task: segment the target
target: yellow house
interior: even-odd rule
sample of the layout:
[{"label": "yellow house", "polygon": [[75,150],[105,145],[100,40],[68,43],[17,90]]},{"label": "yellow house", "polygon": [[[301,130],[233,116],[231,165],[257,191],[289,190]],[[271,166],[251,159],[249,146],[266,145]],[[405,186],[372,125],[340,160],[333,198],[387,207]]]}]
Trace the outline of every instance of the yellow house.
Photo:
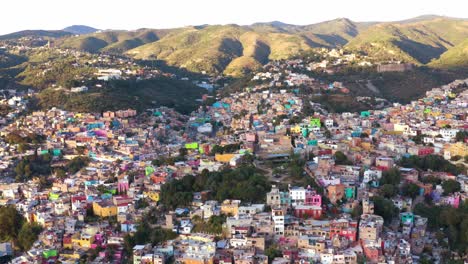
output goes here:
[{"label": "yellow house", "polygon": [[93,243],[94,243],[96,237],[86,234],[77,233],[72,236],[72,242],[73,246],[76,246],[86,248],[90,248]]},{"label": "yellow house", "polygon": [[291,133],[295,133],[297,134],[301,133],[301,127],[297,125],[293,127],[291,127],[290,131],[291,129]]},{"label": "yellow house", "polygon": [[467,145],[462,142],[458,142],[453,144],[452,144],[448,147],[448,151],[449,151],[451,156],[459,156],[463,157],[467,155],[468,155],[468,149]]},{"label": "yellow house", "polygon": [[237,216],[238,214],[238,210],[240,202],[239,200],[225,200],[221,205],[221,213],[227,215]]},{"label": "yellow house", "polygon": [[68,259],[78,259],[82,256],[77,252],[72,251],[70,252],[60,252],[60,256]]},{"label": "yellow house", "polygon": [[209,258],[192,258],[186,257],[180,260],[184,264],[212,264],[214,263],[214,259],[211,255]]},{"label": "yellow house", "polygon": [[150,199],[155,202],[158,202],[160,200],[160,196],[158,192],[150,191],[146,192],[144,192],[144,196],[145,195]]},{"label": "yellow house", "polygon": [[93,211],[95,215],[102,217],[116,216],[117,214],[117,206],[116,206],[110,202],[106,201],[101,201],[103,202],[93,202]]},{"label": "yellow house", "polygon": [[236,155],[234,154],[216,154],[215,156],[215,160],[219,162],[225,163],[229,163],[231,159]]},{"label": "yellow house", "polygon": [[370,150],[372,146],[372,144],[368,142],[362,142],[361,145],[362,148],[366,150]]},{"label": "yellow house", "polygon": [[405,132],[409,131],[409,126],[405,124],[401,124],[397,123],[399,124],[394,124],[394,131],[403,132]]}]

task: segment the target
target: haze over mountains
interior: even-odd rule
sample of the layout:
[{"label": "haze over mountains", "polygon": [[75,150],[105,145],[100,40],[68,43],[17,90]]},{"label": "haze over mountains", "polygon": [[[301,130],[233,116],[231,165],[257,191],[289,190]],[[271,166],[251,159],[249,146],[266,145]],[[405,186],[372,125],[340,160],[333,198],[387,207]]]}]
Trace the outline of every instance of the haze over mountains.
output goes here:
[{"label": "haze over mountains", "polygon": [[271,60],[285,59],[303,52],[322,47],[331,48],[343,48],[368,55],[372,59],[380,61],[389,61],[394,60],[435,67],[453,68],[467,66],[468,56],[468,20],[431,15],[395,22],[356,22],[343,18],[303,26],[287,24],[277,21],[241,26],[232,24],[226,25],[207,25],[168,29],[142,29],[130,31],[120,30],[110,30],[102,31],[86,26],[72,26],[60,31],[23,31],[2,36],[0,39],[16,38],[30,35],[41,36],[54,39],[54,43],[57,47],[68,48],[92,52],[105,52],[123,54],[140,59],[153,59],[162,60],[170,65],[185,68],[190,71],[217,74],[221,73],[237,76],[249,71],[255,70]]}]

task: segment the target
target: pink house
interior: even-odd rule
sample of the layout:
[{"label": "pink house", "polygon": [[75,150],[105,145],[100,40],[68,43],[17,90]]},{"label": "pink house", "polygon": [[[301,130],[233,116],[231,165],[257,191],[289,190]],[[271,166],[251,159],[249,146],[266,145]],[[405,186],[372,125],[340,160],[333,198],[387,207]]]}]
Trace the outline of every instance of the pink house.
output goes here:
[{"label": "pink house", "polygon": [[314,189],[313,191],[309,185],[305,193],[305,200],[304,204],[306,205],[317,206],[321,207],[322,203],[322,200],[321,195],[317,194]]},{"label": "pink house", "polygon": [[123,180],[118,182],[118,190],[121,194],[122,193],[126,191],[129,189],[129,184],[128,180]]},{"label": "pink house", "polygon": [[460,203],[460,196],[457,194],[452,195],[454,196],[445,197],[443,198],[443,202],[455,208],[458,208]]}]

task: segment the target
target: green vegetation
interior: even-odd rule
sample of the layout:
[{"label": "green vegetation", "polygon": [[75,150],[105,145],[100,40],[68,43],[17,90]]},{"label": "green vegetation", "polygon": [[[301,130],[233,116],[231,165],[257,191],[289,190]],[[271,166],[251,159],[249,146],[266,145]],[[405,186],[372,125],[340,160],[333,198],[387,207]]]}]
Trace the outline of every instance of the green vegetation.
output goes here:
[{"label": "green vegetation", "polygon": [[206,222],[198,216],[194,217],[192,220],[195,226],[194,227],[193,232],[200,232],[207,233],[216,234],[218,235],[222,233],[222,226],[226,221],[226,216],[224,215],[219,215],[221,216],[212,215]]},{"label": "green vegetation", "polygon": [[388,198],[392,198],[397,193],[398,189],[392,184],[384,184],[379,188],[379,192],[383,197]]},{"label": "green vegetation", "polygon": [[[468,253],[468,203],[461,202],[458,208],[454,208],[449,206],[442,206],[426,205],[422,203],[417,204],[414,209],[414,213],[428,218],[428,227],[433,231],[442,230],[443,233],[441,237],[443,238],[447,237],[449,242],[450,249],[457,251],[461,254],[465,254]],[[439,241],[439,243],[443,243],[443,241]]]},{"label": "green vegetation", "polygon": [[245,75],[258,69],[269,60],[285,59],[316,47],[332,47],[345,44],[349,39],[357,34],[358,28],[354,23],[346,19],[339,19],[307,26],[298,26],[283,24],[274,24],[260,23],[249,26],[228,25],[224,26],[217,25],[200,27],[189,27],[173,31],[157,41],[140,46],[126,53],[137,58],[165,60],[169,65],[183,67],[193,72],[223,73],[237,77]]},{"label": "green vegetation", "polygon": [[340,151],[336,151],[334,156],[335,158],[335,164],[340,165],[351,165],[353,164],[352,161],[348,160],[348,158],[344,153]]},{"label": "green vegetation", "polygon": [[54,106],[66,110],[84,112],[98,112],[131,108],[142,111],[150,107],[164,106],[171,107],[182,113],[189,113],[198,107],[197,101],[206,90],[195,86],[188,82],[175,80],[169,78],[161,77],[159,78],[138,81],[136,80],[115,80],[108,83],[105,87],[84,93],[65,93],[61,90],[47,89],[41,92],[38,96],[38,107],[47,109]]},{"label": "green vegetation", "polygon": [[466,142],[464,141],[468,139],[468,131],[466,130],[461,131],[457,132],[456,137],[456,141],[459,142]]},{"label": "green vegetation", "polygon": [[38,236],[42,231],[42,227],[39,225],[35,223],[24,223],[19,231],[18,236],[18,247],[19,247],[21,251],[27,251],[32,248],[33,243],[37,240]]},{"label": "green vegetation", "polygon": [[77,172],[83,168],[87,166],[90,161],[91,160],[87,157],[83,156],[77,156],[79,157],[75,157],[67,163],[66,167],[68,171],[68,172],[72,174]]},{"label": "green vegetation", "polygon": [[101,51],[120,54],[126,51],[139,46],[156,41],[170,32],[177,30],[165,29],[160,30],[154,29],[141,29],[134,31],[123,31],[115,30],[93,33],[85,35],[75,36],[58,41],[57,46],[64,48],[71,48],[73,49],[91,52],[97,52]]},{"label": "green vegetation", "polygon": [[414,199],[415,198],[419,195],[420,188],[417,184],[413,183],[407,183],[403,185],[402,190],[403,195],[406,196],[410,197]]},{"label": "green vegetation", "polygon": [[89,157],[83,156],[79,156],[75,157],[71,160],[67,162],[67,164],[63,167],[58,167],[54,168],[54,172],[57,177],[62,179],[66,177],[68,172],[68,174],[72,174],[76,173],[82,169],[83,168],[87,166],[90,161]]},{"label": "green vegetation", "polygon": [[451,194],[457,192],[461,190],[461,186],[459,182],[455,180],[447,180],[443,182],[442,181],[442,185],[444,192],[445,195]]},{"label": "green vegetation", "polygon": [[0,68],[7,68],[15,66],[20,64],[26,61],[26,58],[22,56],[17,55],[6,52],[0,49]]},{"label": "green vegetation", "polygon": [[448,49],[459,43],[468,37],[468,21],[445,18],[436,18],[423,21],[419,21],[414,23],[385,23],[376,25],[369,28],[350,41],[345,47],[353,50],[362,51],[372,56],[373,60],[397,60],[419,64],[425,64],[438,57]]},{"label": "green vegetation", "polygon": [[54,38],[58,38],[68,36],[72,35],[71,34],[71,33],[59,30],[26,30],[22,31],[16,32],[9,34],[0,36],[0,40],[6,40],[17,39],[25,37],[33,37]]},{"label": "green vegetation", "polygon": [[[170,29],[143,29],[132,31],[113,30],[100,32],[85,28],[84,35],[75,36],[65,31],[26,31],[0,36],[0,40],[5,39],[13,40],[26,36],[40,36],[53,40],[55,46],[91,52],[106,52],[116,54],[125,53],[140,59],[163,60],[169,65],[181,67],[193,72],[206,72],[212,74],[224,73],[231,76],[239,77],[259,69],[263,65],[270,60],[284,59],[322,47],[333,48],[342,47],[371,55],[371,60],[380,61],[402,61],[429,65],[435,67],[463,67],[466,62],[466,39],[468,35],[468,21],[443,17],[425,17],[420,19],[388,23],[358,23],[342,18],[304,26],[291,25],[279,22],[257,23],[249,26],[227,25],[216,25],[189,27]],[[40,45],[45,45],[47,41],[42,41]]]},{"label": "green vegetation", "polygon": [[266,194],[270,188],[269,184],[266,177],[259,173],[257,169],[251,166],[244,166],[234,169],[227,169],[217,172],[213,172],[203,171],[199,176],[195,177],[189,175],[179,180],[174,180],[162,186],[161,191],[161,203],[173,209],[182,206],[186,206],[190,204],[193,198],[193,192],[197,192],[209,190],[211,198],[221,201],[228,199],[239,199],[245,202],[263,202]]},{"label": "green vegetation", "polygon": [[39,156],[37,155],[26,156],[21,159],[16,166],[14,170],[16,175],[16,181],[21,182],[29,180],[35,177],[46,177],[51,174],[51,169],[50,164],[53,157],[49,154]]},{"label": "green vegetation", "polygon": [[22,215],[18,212],[14,206],[0,206],[0,241],[5,242],[12,242],[19,250],[23,252],[29,250],[37,239],[42,230],[42,227],[38,225],[33,223],[31,224],[27,222]]},{"label": "green vegetation", "polygon": [[423,157],[419,157],[414,155],[409,157],[404,157],[399,161],[399,165],[403,167],[420,169],[425,171],[429,170],[441,172],[448,172],[457,175],[464,171],[464,165],[455,165],[446,160],[442,156],[436,155],[428,155]]},{"label": "green vegetation", "polygon": [[431,61],[429,64],[431,67],[442,68],[464,68],[468,67],[468,39],[458,44],[444,53],[436,60]]},{"label": "green vegetation", "polygon": [[124,249],[127,254],[131,256],[133,251],[133,247],[136,245],[145,245],[149,243],[154,246],[159,244],[165,241],[175,239],[177,236],[177,234],[167,229],[162,228],[158,225],[156,225],[161,214],[156,208],[151,208],[141,219],[137,224],[137,231],[133,234],[129,234],[125,235],[124,240]]},{"label": "green vegetation", "polygon": [[22,72],[16,77],[21,80],[21,84],[33,87],[42,90],[50,87],[53,85],[69,88],[80,85],[79,81],[92,78],[95,71],[93,68],[85,65],[80,65],[80,61],[74,57],[67,57],[51,52],[46,51],[44,52],[32,53],[28,55],[29,61]]},{"label": "green vegetation", "polygon": [[[424,66],[420,67],[414,67],[412,71],[400,72],[388,72],[378,73],[375,67],[346,67],[332,75],[319,74],[314,73],[312,77],[318,78],[327,82],[339,81],[343,83],[345,87],[349,88],[352,94],[358,96],[369,96],[374,95],[378,97],[382,97],[388,100],[406,103],[418,98],[427,91],[431,89],[451,82],[457,79],[464,79],[467,73],[466,69],[443,70],[430,68]],[[336,95],[331,94],[326,98],[322,98],[322,101],[331,101],[330,106],[332,107],[336,104],[346,104],[346,107],[353,107],[359,111],[358,107],[364,104],[358,104],[352,100],[351,96],[340,95],[342,99]],[[378,90],[378,94],[369,90],[369,86],[373,86]]]},{"label": "green vegetation", "polygon": [[10,133],[5,137],[5,141],[9,143],[10,144],[39,144],[44,142],[46,138],[46,136],[33,133],[29,133],[24,136],[21,135],[23,134],[19,131],[14,131]]},{"label": "green vegetation", "polygon": [[238,39],[243,29],[238,26],[229,25],[227,26],[209,26],[198,29],[193,27],[189,27],[169,34],[161,40],[141,46],[135,49],[128,51],[129,55],[142,59],[153,59],[164,60],[170,65],[182,67],[195,72],[221,73],[229,63],[233,59],[242,55],[242,46]]},{"label": "green vegetation", "polygon": [[398,186],[400,184],[401,180],[401,174],[398,168],[394,167],[395,168],[392,168],[383,172],[380,180],[380,184],[382,185],[389,184],[394,186]]},{"label": "green vegetation", "polygon": [[240,144],[227,144],[229,145],[219,146],[221,145],[216,145],[212,147],[211,152],[212,155],[219,154],[229,153],[233,153],[238,151],[240,147]]},{"label": "green vegetation", "polygon": [[395,207],[392,201],[383,197],[379,196],[375,196],[370,199],[374,202],[375,214],[378,215],[382,216],[385,222],[389,223],[392,219],[398,215],[398,208]]},{"label": "green vegetation", "polygon": [[16,210],[14,206],[0,206],[0,241],[11,241],[17,238],[20,230],[24,221],[24,219],[20,213]]},{"label": "green vegetation", "polygon": [[282,251],[279,249],[278,249],[276,245],[271,245],[271,246],[265,249],[265,254],[268,258],[268,263],[270,263],[271,264],[274,259],[274,258],[283,256],[282,255]]}]

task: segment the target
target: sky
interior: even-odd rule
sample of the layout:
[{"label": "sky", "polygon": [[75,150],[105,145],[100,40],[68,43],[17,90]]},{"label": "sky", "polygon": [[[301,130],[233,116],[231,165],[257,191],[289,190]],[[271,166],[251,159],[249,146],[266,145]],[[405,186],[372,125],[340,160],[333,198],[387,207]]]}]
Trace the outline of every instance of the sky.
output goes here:
[{"label": "sky", "polygon": [[434,14],[454,17],[467,18],[468,0],[324,0],[163,0],[25,0],[1,0],[0,9],[0,35],[26,29],[60,29],[72,25],[86,25],[101,29],[173,28],[192,25],[213,24],[228,24],[232,23],[244,25],[256,22],[281,21],[287,23],[301,25],[310,24],[342,17],[348,18],[354,21],[393,21],[405,19],[427,14]]}]

